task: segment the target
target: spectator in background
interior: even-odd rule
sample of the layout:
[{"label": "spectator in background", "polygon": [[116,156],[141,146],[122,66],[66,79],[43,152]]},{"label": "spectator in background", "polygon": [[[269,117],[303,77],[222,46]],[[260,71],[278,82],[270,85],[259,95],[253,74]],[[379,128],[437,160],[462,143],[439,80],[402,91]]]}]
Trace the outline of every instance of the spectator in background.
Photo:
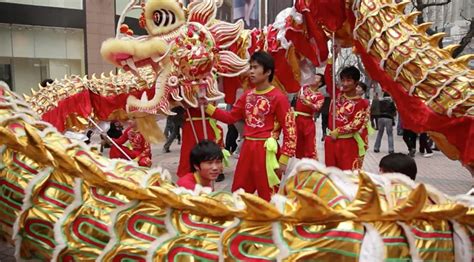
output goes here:
[{"label": "spectator in background", "polygon": [[359,82],[356,88],[356,95],[360,96],[360,97],[364,98],[367,91],[368,87],[365,83],[361,82]]},{"label": "spectator in background", "polygon": [[383,99],[379,101],[379,113],[378,122],[377,127],[378,125],[378,131],[374,148],[374,152],[380,152],[381,141],[384,133],[385,128],[387,133],[388,139],[388,153],[394,153],[393,131],[394,119],[396,115],[396,108],[394,103],[389,94],[384,92]]},{"label": "spectator in background", "polygon": [[54,81],[54,80],[47,78],[49,79],[44,79],[41,83],[40,85],[43,87],[47,87],[48,84],[52,84]]},{"label": "spectator in background", "polygon": [[371,109],[370,107],[371,114],[370,119],[371,123],[375,130],[377,130],[379,129],[378,122],[378,118],[380,114],[380,110],[378,94],[376,91],[375,93],[371,103]]},{"label": "spectator in background", "polygon": [[394,153],[385,156],[380,160],[379,164],[380,172],[381,174],[386,173],[400,173],[408,176],[415,181],[417,172],[417,167],[416,163],[414,159],[404,154],[400,153]]}]

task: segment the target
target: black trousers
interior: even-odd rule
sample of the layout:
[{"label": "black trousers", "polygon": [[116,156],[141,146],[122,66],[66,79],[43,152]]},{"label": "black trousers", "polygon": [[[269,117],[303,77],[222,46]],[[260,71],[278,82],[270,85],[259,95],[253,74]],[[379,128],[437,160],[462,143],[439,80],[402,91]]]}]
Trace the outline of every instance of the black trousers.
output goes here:
[{"label": "black trousers", "polygon": [[322,129],[322,133],[324,137],[326,135],[326,131],[328,127],[329,117],[329,115],[327,114],[321,114],[322,120],[321,125]]},{"label": "black trousers", "polygon": [[237,140],[239,135],[238,132],[237,128],[232,124],[230,124],[229,126],[228,124],[228,129],[225,140],[225,149],[232,153],[237,149]]},{"label": "black trousers", "polygon": [[429,137],[428,137],[427,133],[421,133],[419,138],[420,146],[420,152],[423,153],[432,153],[431,144],[429,141]]},{"label": "black trousers", "polygon": [[412,131],[407,129],[403,129],[403,139],[408,148],[409,151],[415,149],[416,149],[416,143],[417,135],[416,133]]}]

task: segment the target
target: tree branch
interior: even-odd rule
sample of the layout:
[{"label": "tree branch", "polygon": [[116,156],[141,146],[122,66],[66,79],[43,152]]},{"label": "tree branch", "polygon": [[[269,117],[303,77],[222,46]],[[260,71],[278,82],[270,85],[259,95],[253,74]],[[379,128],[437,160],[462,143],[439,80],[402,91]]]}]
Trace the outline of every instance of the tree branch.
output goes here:
[{"label": "tree branch", "polygon": [[465,20],[470,21],[469,29],[468,31],[461,40],[459,44],[460,46],[453,51],[453,55],[451,55],[455,58],[459,56],[464,50],[474,37],[474,19],[467,19],[463,17]]}]

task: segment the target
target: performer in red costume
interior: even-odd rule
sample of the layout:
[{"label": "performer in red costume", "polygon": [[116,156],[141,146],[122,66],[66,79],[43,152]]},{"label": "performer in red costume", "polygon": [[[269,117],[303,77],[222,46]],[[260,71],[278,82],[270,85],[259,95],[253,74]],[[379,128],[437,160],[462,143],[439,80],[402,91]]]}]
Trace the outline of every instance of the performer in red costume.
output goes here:
[{"label": "performer in red costume", "polygon": [[[296,145],[296,131],[294,119],[294,114],[291,110],[287,97],[282,91],[271,85],[274,72],[274,60],[268,53],[260,51],[253,54],[250,60],[250,80],[257,88],[245,92],[237,101],[229,112],[215,108],[214,106],[208,105],[206,111],[212,117],[229,125],[241,119],[245,120],[244,133],[244,139],[239,160],[236,167],[232,189],[234,191],[241,188],[250,193],[257,191],[259,196],[266,200],[270,200],[272,193],[279,181],[275,168],[280,173],[284,172],[289,158],[294,156]],[[277,162],[276,154],[278,150],[277,138],[273,137],[276,128],[283,128],[283,143],[280,149],[281,156]]]},{"label": "performer in red costume", "polygon": [[[150,167],[152,163],[150,158],[152,157],[151,152],[150,144],[146,141],[142,134],[138,130],[135,121],[130,121],[130,125],[119,138],[113,139],[116,143],[127,155],[133,159],[137,160],[138,164],[142,166]],[[127,157],[114,145],[112,145],[109,155],[110,158],[118,158],[127,159]],[[123,145],[129,143],[130,147]]]},{"label": "performer in red costume", "polygon": [[[370,118],[369,101],[357,95],[357,87],[360,77],[360,72],[354,65],[343,69],[340,74],[342,89],[336,91],[336,97],[335,101],[336,111],[335,127],[333,124],[334,110],[333,112],[334,98],[331,104],[329,115],[329,129],[331,130],[325,141],[325,162],[327,166],[334,166],[344,170],[348,170],[361,169],[365,153],[367,149],[368,139],[368,122]],[[325,75],[329,93],[332,97],[332,73],[331,64],[328,64]]]},{"label": "performer in red costume", "polygon": [[308,158],[317,159],[316,140],[316,132],[314,120],[313,121],[314,114],[320,110],[324,102],[324,95],[317,90],[324,85],[324,76],[321,74],[316,74],[313,83],[308,85],[304,85],[298,93],[297,96],[295,108],[295,117],[297,134],[296,157],[299,158]]},{"label": "performer in red costume", "polygon": [[176,185],[192,190],[194,190],[195,186],[198,184],[204,187],[212,187],[212,182],[223,172],[223,154],[220,146],[209,140],[203,140],[194,146],[190,154],[190,158],[188,160],[191,166],[191,172],[179,178]]},{"label": "performer in red costume", "polygon": [[[185,118],[182,129],[182,144],[180,154],[180,158],[178,167],[177,172],[177,176],[181,177],[192,171],[192,169],[189,160],[191,150],[197,143],[205,138],[201,112],[199,108],[188,108],[184,114]],[[219,125],[211,122],[216,121],[210,118],[208,114],[205,115],[205,120],[208,139],[218,144],[222,145],[222,130]]]}]

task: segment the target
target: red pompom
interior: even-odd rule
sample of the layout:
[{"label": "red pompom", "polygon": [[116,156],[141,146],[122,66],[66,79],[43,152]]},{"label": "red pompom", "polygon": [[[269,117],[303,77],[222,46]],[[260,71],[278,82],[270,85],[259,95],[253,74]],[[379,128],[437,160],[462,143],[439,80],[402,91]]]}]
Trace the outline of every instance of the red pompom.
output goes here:
[{"label": "red pompom", "polygon": [[128,31],[126,33],[127,35],[132,36],[134,33],[132,29],[128,29]]},{"label": "red pompom", "polygon": [[127,33],[127,32],[129,29],[128,25],[126,24],[122,24],[120,27],[120,32],[123,33]]}]

